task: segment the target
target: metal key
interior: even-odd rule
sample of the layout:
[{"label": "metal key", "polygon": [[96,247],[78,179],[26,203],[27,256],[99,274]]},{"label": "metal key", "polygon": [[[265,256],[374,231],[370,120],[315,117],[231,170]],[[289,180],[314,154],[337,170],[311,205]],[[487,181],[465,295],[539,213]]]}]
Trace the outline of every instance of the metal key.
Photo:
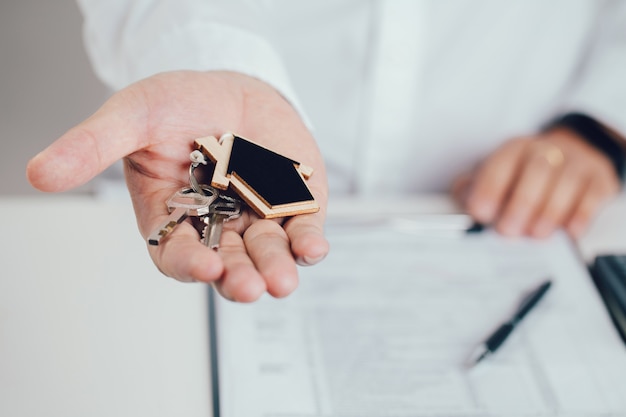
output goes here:
[{"label": "metal key", "polygon": [[184,187],[174,193],[166,202],[170,215],[159,227],[154,230],[148,238],[149,245],[158,245],[160,240],[172,232],[177,225],[181,223],[190,216],[207,216],[210,212],[210,207],[219,194],[217,190],[209,186],[201,185],[204,195],[196,192],[190,187]]},{"label": "metal key", "polygon": [[206,224],[202,236],[202,242],[207,246],[215,250],[219,249],[219,245],[224,223],[241,215],[241,201],[231,197],[219,196],[211,205],[209,214],[202,219]]}]

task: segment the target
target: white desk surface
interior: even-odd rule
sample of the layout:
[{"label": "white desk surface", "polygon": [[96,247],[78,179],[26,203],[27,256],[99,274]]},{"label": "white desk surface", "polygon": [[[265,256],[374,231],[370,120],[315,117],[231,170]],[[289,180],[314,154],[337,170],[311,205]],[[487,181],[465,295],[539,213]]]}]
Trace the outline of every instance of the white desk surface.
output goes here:
[{"label": "white desk surface", "polygon": [[[206,287],[199,284],[182,284],[161,275],[152,264],[136,226],[132,209],[127,202],[103,202],[92,199],[66,196],[44,196],[33,198],[0,198],[0,212],[2,216],[3,248],[0,257],[4,273],[0,281],[0,416],[22,417],[85,416],[210,416],[210,393],[206,293]],[[626,194],[604,209],[580,244],[582,255],[589,261],[596,252],[626,252]],[[403,212],[449,211],[453,209],[444,197],[424,197],[407,203]],[[339,202],[330,208],[337,211],[354,206]],[[370,204],[367,210],[378,211],[383,205]]]}]

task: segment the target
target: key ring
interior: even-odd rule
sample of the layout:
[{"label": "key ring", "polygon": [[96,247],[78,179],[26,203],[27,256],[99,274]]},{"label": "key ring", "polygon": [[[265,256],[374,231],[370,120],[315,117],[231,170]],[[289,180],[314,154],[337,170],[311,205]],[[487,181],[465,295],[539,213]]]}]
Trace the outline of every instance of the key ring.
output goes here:
[{"label": "key ring", "polygon": [[194,172],[197,167],[201,164],[204,165],[208,165],[205,156],[199,150],[195,150],[190,153],[190,158],[191,162],[189,169],[189,181],[192,189],[197,193],[204,195],[206,195],[205,191],[198,182]]}]

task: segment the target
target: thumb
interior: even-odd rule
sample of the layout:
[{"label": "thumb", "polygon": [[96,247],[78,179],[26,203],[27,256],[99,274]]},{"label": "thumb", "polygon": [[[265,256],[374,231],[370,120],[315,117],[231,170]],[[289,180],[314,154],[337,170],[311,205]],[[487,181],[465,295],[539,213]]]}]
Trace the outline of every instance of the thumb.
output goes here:
[{"label": "thumb", "polygon": [[139,149],[142,145],[142,138],[146,137],[145,130],[147,117],[144,103],[135,96],[127,97],[131,94],[117,93],[112,97],[93,115],[67,132],[47,148],[31,159],[27,166],[26,174],[29,181],[34,187],[42,191],[57,192],[68,190],[86,183],[119,159]]}]

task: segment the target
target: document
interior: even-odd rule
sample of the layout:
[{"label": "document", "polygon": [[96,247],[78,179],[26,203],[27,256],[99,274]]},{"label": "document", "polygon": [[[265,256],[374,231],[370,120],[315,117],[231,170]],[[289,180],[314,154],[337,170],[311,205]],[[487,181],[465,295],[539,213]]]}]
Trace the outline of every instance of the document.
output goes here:
[{"label": "document", "polygon": [[[343,226],[337,223],[328,228],[331,253],[320,265],[300,269],[300,286],[292,296],[278,300],[268,296],[250,305],[232,303],[215,296],[215,334],[220,417],[297,417],[544,416],[626,416],[626,350],[611,322],[600,297],[568,237],[561,233],[546,241],[504,238],[488,231],[472,235],[424,233],[410,227]],[[470,370],[465,364],[469,354],[516,309],[524,294],[547,278],[553,279],[552,288],[496,353]]]}]

